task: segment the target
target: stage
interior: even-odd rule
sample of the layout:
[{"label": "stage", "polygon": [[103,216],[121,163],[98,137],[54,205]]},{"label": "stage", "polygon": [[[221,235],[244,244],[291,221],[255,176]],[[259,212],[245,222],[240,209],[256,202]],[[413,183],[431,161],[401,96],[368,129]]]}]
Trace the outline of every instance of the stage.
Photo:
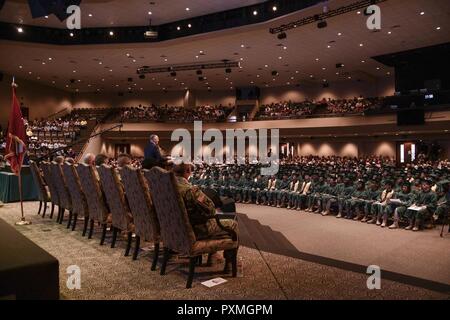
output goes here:
[{"label": "stage", "polygon": [[[440,238],[438,229],[415,233],[402,230],[382,230],[377,226],[295,211],[251,205],[238,205],[241,240],[239,260],[243,267],[243,277],[234,279],[219,272],[223,266],[220,255],[214,258],[214,267],[200,267],[191,290],[184,289],[187,270],[187,260],[174,258],[169,262],[167,275],[162,277],[159,273],[150,271],[151,251],[143,250],[136,261],[123,256],[126,241],[119,241],[115,250],[109,247],[111,237],[109,233],[104,246],[99,246],[100,229],[96,230],[92,240],[81,237],[82,220],[77,226],[78,230],[73,232],[47,218],[43,219],[36,215],[38,202],[26,202],[25,210],[33,225],[16,228],[24,235],[57,258],[60,263],[60,289],[61,299],[292,299],[450,299],[450,262],[448,253],[450,235]],[[381,290],[367,290],[366,283],[369,275],[363,273],[369,264],[378,264],[381,268]],[[75,264],[81,268],[81,290],[70,290],[66,287],[67,267]],[[0,208],[0,218],[12,225],[20,215],[19,203],[12,203]],[[221,276],[229,281],[213,288],[205,288],[200,282]],[[143,243],[144,249],[149,249],[150,243]]]}]

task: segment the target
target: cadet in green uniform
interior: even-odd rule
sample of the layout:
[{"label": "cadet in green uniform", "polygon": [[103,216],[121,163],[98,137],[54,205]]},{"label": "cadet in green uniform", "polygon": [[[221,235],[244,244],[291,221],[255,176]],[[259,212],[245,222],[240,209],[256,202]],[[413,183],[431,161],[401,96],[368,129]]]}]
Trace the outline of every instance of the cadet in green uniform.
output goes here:
[{"label": "cadet in green uniform", "polygon": [[[349,199],[345,200],[346,216],[347,219],[359,220],[363,215],[365,202],[364,198],[366,194],[365,184],[364,180],[357,180],[355,189],[351,195]],[[357,215],[353,218],[354,213]]]},{"label": "cadet in green uniform", "polygon": [[[393,196],[394,194],[393,185],[392,181],[388,180],[385,180],[384,184],[385,190],[382,191],[378,197],[376,202],[372,204],[371,209],[372,219],[368,221],[368,224],[372,224],[375,223],[379,226],[382,225],[381,219],[387,206],[388,206],[390,200]],[[387,226],[384,222],[383,227]]]},{"label": "cadet in green uniform", "polygon": [[320,205],[319,200],[321,196],[321,193],[325,190],[326,186],[324,178],[321,175],[317,180],[317,182],[312,185],[312,188],[311,193],[308,197],[308,201],[307,206],[309,207],[305,210],[308,212],[314,212],[316,211],[315,207],[317,204],[317,210],[320,210]]},{"label": "cadet in green uniform", "polygon": [[330,214],[331,212],[331,207],[335,204],[337,204],[337,197],[339,189],[337,184],[337,180],[333,177],[331,177],[330,176],[328,185],[325,188],[319,200],[320,202],[320,206],[319,213],[320,213],[325,216]]},{"label": "cadet in green uniform", "polygon": [[450,208],[449,201],[450,195],[449,191],[450,181],[446,180],[441,180],[437,185],[437,189],[436,191],[438,199],[437,200],[437,208],[433,217],[435,221],[439,219],[445,219],[445,216],[449,214]]},{"label": "cadet in green uniform", "polygon": [[380,197],[381,191],[379,190],[379,186],[378,183],[374,178],[370,183],[369,187],[366,191],[365,195],[364,196],[364,203],[365,201],[364,208],[364,216],[362,220],[360,221],[364,223],[368,221],[368,219],[371,214],[372,204]]},{"label": "cadet in green uniform", "polygon": [[297,174],[294,174],[293,177],[292,181],[289,184],[289,191],[287,196],[288,200],[287,210],[288,209],[295,209],[296,207],[296,199],[301,183],[298,179],[298,178]]},{"label": "cadet in green uniform", "polygon": [[437,204],[437,197],[436,193],[431,190],[431,185],[432,183],[428,180],[423,180],[421,191],[415,199],[413,205],[416,205],[417,210],[413,210],[411,207],[406,210],[406,216],[409,221],[409,225],[404,229],[406,230],[420,231],[420,226],[424,219],[425,219],[435,212]]},{"label": "cadet in green uniform", "polygon": [[411,206],[414,202],[415,196],[411,191],[411,184],[407,182],[404,182],[401,191],[395,193],[393,199],[396,199],[401,202],[391,202],[385,209],[383,220],[383,223],[387,222],[388,218],[393,216],[393,223],[389,227],[389,229],[395,229],[399,228],[399,221],[401,218],[405,218],[405,214],[407,210],[407,208]]},{"label": "cadet in green uniform", "polygon": [[279,185],[279,182],[275,175],[271,177],[268,182],[268,187],[266,193],[267,201],[267,205],[272,206],[276,206],[276,197],[277,185]]},{"label": "cadet in green uniform", "polygon": [[[218,225],[215,219],[215,207],[213,201],[206,196],[200,189],[198,186],[194,186],[187,181],[190,176],[192,171],[192,166],[189,164],[181,164],[176,166],[175,166],[173,170],[176,175],[178,189],[183,200],[186,208],[190,223],[198,240],[199,239],[223,233],[223,229]],[[221,219],[221,224],[225,227],[237,232],[237,221],[230,219]]]},{"label": "cadet in green uniform", "polygon": [[346,211],[346,207],[345,206],[348,199],[350,199],[350,198],[354,191],[355,190],[351,179],[347,177],[344,178],[344,183],[343,187],[341,187],[337,188],[337,192],[340,192],[337,194],[338,206],[338,213],[337,218],[341,218],[342,216],[344,211]]},{"label": "cadet in green uniform", "polygon": [[276,192],[277,198],[277,207],[280,208],[285,205],[289,192],[289,185],[290,181],[288,179],[288,175],[284,174],[277,187],[277,194]]}]

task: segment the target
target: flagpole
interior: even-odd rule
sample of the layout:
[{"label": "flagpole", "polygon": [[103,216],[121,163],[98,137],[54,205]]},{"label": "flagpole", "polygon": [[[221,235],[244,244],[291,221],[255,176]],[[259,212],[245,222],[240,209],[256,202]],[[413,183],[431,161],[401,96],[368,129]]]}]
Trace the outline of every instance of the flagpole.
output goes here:
[{"label": "flagpole", "polygon": [[[21,220],[15,223],[15,225],[31,225],[31,221],[28,221],[25,219],[23,205],[23,201],[22,182],[22,178],[21,174],[22,168],[22,163],[20,163],[20,169],[18,173],[18,180],[19,194],[21,210]],[[18,86],[15,83],[15,78],[13,75],[12,83],[12,87]],[[17,144],[17,140],[13,143]]]}]

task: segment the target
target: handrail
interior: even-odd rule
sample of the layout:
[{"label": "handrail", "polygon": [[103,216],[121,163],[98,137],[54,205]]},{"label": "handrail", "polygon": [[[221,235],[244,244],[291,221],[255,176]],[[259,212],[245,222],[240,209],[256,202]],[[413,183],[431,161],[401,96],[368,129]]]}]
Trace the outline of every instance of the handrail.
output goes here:
[{"label": "handrail", "polygon": [[68,108],[67,107],[54,113],[48,116],[47,119],[50,119],[55,117],[55,116],[64,112],[67,111]]}]

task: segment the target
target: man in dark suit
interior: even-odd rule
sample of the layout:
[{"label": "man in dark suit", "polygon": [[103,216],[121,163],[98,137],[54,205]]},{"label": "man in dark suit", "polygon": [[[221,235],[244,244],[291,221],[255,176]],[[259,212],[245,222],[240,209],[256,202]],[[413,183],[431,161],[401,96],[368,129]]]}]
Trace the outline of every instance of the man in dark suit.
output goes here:
[{"label": "man in dark suit", "polygon": [[144,151],[144,156],[143,167],[148,169],[154,166],[157,166],[164,167],[167,161],[166,157],[162,156],[161,151],[161,149],[159,145],[159,138],[158,136],[154,134],[150,136],[150,141],[148,145],[146,147]]}]

